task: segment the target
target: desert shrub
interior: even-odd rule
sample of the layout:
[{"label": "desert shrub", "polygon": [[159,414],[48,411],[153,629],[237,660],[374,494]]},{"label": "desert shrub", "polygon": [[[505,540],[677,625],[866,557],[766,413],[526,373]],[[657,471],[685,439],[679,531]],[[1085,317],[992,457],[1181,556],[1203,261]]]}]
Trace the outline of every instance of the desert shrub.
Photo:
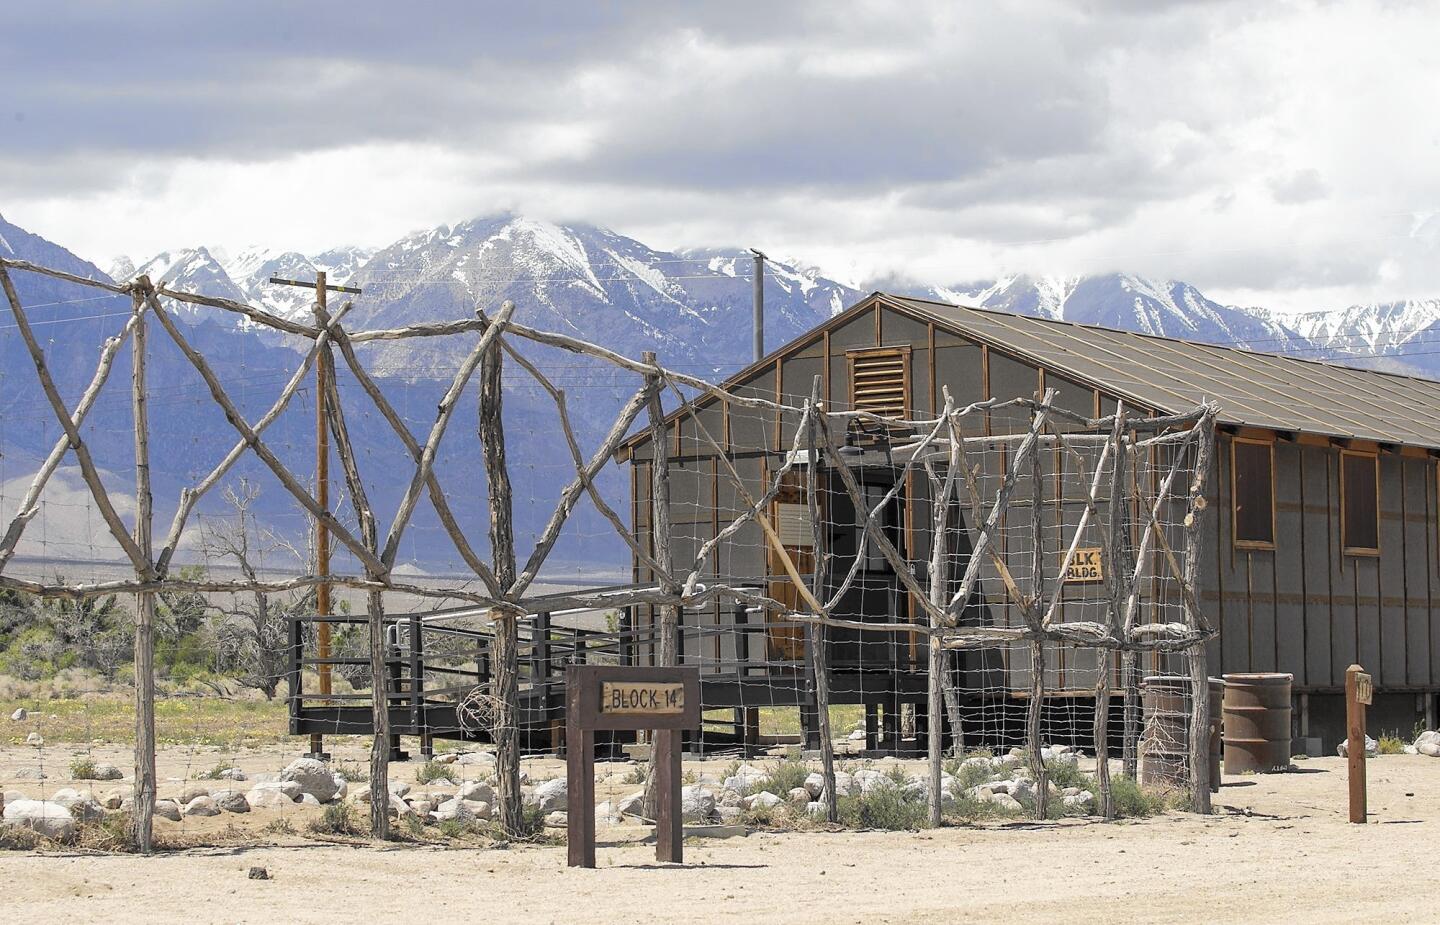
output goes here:
[{"label": "desert shrub", "polygon": [[270,834],[287,835],[294,835],[296,831],[290,819],[282,816],[269,822],[263,827],[262,831]]},{"label": "desert shrub", "polygon": [[219,780],[224,779],[225,773],[234,769],[233,764],[221,762],[210,769],[199,775],[199,779],[210,780]]},{"label": "desert shrub", "polygon": [[627,772],[623,779],[623,783],[635,785],[646,783],[647,775],[647,767],[642,763],[635,763]]},{"label": "desert shrub", "polygon": [[97,766],[93,758],[86,756],[74,758],[70,763],[70,773],[72,778],[76,780],[96,780]]},{"label": "desert shrub", "polygon": [[358,762],[350,761],[338,761],[333,766],[334,772],[342,777],[350,784],[369,783],[370,777],[368,767]]},{"label": "desert shrub", "polygon": [[81,824],[77,829],[76,846],[86,849],[105,852],[121,852],[134,850],[133,826],[132,815],[126,811],[121,813],[108,813],[95,821]]},{"label": "desert shrub", "polygon": [[1183,800],[1184,794],[1177,792],[1167,796],[1144,789],[1134,778],[1124,775],[1116,775],[1111,778],[1111,794],[1116,818],[1145,818],[1165,812],[1173,802]]},{"label": "desert shrub", "polygon": [[887,781],[859,796],[842,798],[839,802],[840,820],[843,825],[854,828],[888,830],[915,830],[929,827],[929,814],[924,798],[916,792]]},{"label": "desert shrub", "polygon": [[452,784],[457,782],[454,769],[450,765],[431,760],[421,765],[417,770],[416,777],[417,782],[421,784],[428,784],[439,780],[443,780]]},{"label": "desert shrub", "polygon": [[25,851],[32,851],[41,846],[45,839],[32,829],[19,826],[0,826],[0,850]]},{"label": "desert shrub", "polygon": [[349,803],[339,802],[326,805],[320,817],[309,822],[306,827],[311,833],[331,835],[360,835],[366,832],[353,808]]},{"label": "desert shrub", "polygon": [[1052,759],[1045,762],[1048,778],[1057,788],[1078,787],[1095,793],[1098,785],[1092,776],[1081,771],[1075,762],[1056,759]]},{"label": "desert shrub", "polygon": [[1400,738],[1398,729],[1393,731],[1382,731],[1377,743],[1377,755],[1390,755],[1403,754],[1405,746],[1410,743]]},{"label": "desert shrub", "polygon": [[965,760],[974,757],[991,757],[988,751],[971,752],[960,758],[952,758],[947,760],[944,767],[947,773],[954,777],[959,788],[966,789],[994,780],[997,776],[995,771],[989,766],[972,765],[968,767],[964,765]]},{"label": "desert shrub", "polygon": [[768,776],[759,782],[758,786],[751,789],[757,791],[768,791],[782,797],[791,790],[803,786],[811,771],[806,763],[798,759],[786,758],[773,767]]}]

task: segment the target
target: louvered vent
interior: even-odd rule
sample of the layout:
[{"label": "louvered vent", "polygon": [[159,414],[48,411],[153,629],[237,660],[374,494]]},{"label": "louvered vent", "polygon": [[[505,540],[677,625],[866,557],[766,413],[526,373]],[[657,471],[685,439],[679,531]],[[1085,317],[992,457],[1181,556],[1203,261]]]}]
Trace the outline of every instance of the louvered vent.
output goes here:
[{"label": "louvered vent", "polygon": [[892,417],[908,417],[909,406],[908,350],[888,348],[850,353],[851,391],[851,404],[854,409]]}]

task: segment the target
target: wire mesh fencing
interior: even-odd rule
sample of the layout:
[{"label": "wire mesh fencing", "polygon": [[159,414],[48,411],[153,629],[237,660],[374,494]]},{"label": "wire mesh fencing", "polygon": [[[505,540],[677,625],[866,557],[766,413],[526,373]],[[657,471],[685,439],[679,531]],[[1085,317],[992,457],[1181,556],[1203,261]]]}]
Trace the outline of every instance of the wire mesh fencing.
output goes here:
[{"label": "wire mesh fencing", "polygon": [[[694,822],[804,820],[808,824],[872,824],[885,804],[906,820],[1118,812],[1115,779],[1147,775],[1208,810],[1209,720],[1204,644],[1215,634],[1194,596],[1214,409],[1158,418],[1116,409],[1093,419],[1059,407],[1053,393],[964,403],[948,395],[932,412],[826,402],[819,379],[790,394],[777,383],[716,386],[658,363],[519,323],[508,303],[492,316],[394,329],[349,329],[353,303],[304,321],[139,280],[116,285],[0,259],[0,278],[34,377],[0,416],[0,430],[29,429],[35,459],[0,480],[0,505],[13,516],[0,547],[7,676],[20,674],[11,725],[28,743],[0,768],[17,801],[64,806],[66,820],[125,810],[129,839],[148,851],[156,816],[201,833],[261,810],[278,832],[300,823],[387,837],[436,825],[482,825],[505,837],[542,832],[563,807],[565,668],[573,664],[692,665],[702,676],[703,725],[689,736],[687,815]],[[71,344],[39,338],[10,272],[107,292],[117,305],[93,369]],[[648,775],[644,735],[602,737],[603,817],[633,818]],[[205,340],[204,313],[232,316],[288,348],[289,368],[265,352],[253,371],[231,342]],[[333,448],[335,483],[309,475],[317,443]],[[73,785],[36,802],[46,780]]]}]

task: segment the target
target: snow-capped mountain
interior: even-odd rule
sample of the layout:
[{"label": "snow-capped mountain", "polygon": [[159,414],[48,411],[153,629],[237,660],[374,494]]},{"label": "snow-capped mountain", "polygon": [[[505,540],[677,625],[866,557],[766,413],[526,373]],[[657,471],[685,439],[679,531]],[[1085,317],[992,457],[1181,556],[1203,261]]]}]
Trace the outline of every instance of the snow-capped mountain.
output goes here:
[{"label": "snow-capped mountain", "polygon": [[[478,306],[492,309],[506,299],[516,302],[518,321],[596,341],[631,356],[652,349],[665,361],[707,375],[720,375],[744,365],[750,358],[750,315],[753,263],[738,250],[676,253],[656,250],[610,230],[583,224],[562,225],[502,214],[411,234],[374,254],[351,282],[365,290],[352,316],[356,323],[395,326],[421,321],[470,317]],[[784,262],[771,262],[767,295],[766,344],[773,349],[859,298],[856,291]],[[429,367],[434,345],[397,341],[384,347],[394,362],[419,371]]]},{"label": "snow-capped mountain", "polygon": [[1352,306],[1339,312],[1308,313],[1292,316],[1290,320],[1298,331],[1318,348],[1338,357],[1350,355],[1358,360],[1375,356],[1402,357],[1414,365],[1436,367],[1434,354],[1440,350],[1440,298]]},{"label": "snow-capped mountain", "polygon": [[916,294],[948,302],[1208,343],[1237,346],[1268,352],[1312,352],[1312,347],[1304,335],[1267,312],[1218,304],[1186,282],[1159,281],[1128,274],[1115,273],[1091,276],[1070,277],[1017,275],[992,282],[969,283],[950,287],[932,287]]}]

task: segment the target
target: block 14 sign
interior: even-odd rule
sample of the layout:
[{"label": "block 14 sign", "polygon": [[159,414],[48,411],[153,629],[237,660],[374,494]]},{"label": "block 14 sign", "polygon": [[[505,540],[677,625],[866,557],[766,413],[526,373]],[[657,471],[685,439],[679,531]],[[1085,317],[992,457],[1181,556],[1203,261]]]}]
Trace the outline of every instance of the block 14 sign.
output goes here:
[{"label": "block 14 sign", "polygon": [[1100,547],[1078,548],[1066,571],[1065,581],[1076,583],[1103,581],[1103,577],[1101,551]]},{"label": "block 14 sign", "polygon": [[679,714],[685,711],[685,685],[681,683],[620,681],[603,681],[601,687],[600,712],[606,714]]}]

